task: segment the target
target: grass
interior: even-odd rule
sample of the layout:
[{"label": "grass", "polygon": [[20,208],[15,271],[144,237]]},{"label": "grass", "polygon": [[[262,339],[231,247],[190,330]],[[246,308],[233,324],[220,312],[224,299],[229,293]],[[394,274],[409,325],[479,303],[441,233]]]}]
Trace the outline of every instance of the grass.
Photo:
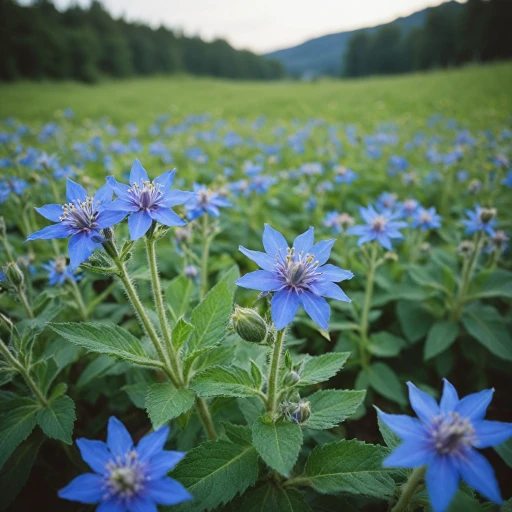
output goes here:
[{"label": "grass", "polygon": [[501,122],[507,121],[512,111],[512,62],[492,65],[402,76],[343,81],[326,80],[313,83],[287,82],[262,83],[256,82],[240,82],[184,77],[160,77],[106,82],[93,86],[68,82],[17,83],[0,85],[0,118],[13,116],[25,122],[48,122],[60,108],[72,108],[80,118],[98,118],[107,116],[115,123],[132,121],[142,124],[150,123],[158,114],[169,112],[178,116],[209,112],[216,117],[232,118],[243,116],[253,118],[263,114],[274,120],[319,117],[331,122],[340,121],[371,126],[377,121],[409,122],[415,117],[423,121],[435,111],[471,124]]}]

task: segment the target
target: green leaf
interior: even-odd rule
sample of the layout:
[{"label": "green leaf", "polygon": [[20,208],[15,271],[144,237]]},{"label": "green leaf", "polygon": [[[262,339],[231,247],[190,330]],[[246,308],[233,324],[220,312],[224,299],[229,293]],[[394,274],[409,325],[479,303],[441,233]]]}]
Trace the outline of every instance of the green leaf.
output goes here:
[{"label": "green leaf", "polygon": [[392,469],[382,468],[382,461],[389,454],[389,450],[380,446],[369,445],[355,440],[342,440],[337,442],[316,447],[311,453],[305,465],[305,476],[309,485],[318,492],[325,494],[331,494],[346,493],[384,498],[393,494],[395,490],[395,483],[391,477]]},{"label": "green leaf", "polygon": [[225,283],[230,294],[233,298],[236,288],[236,280],[240,278],[240,271],[237,265],[235,264],[228,269],[222,276],[219,281],[219,283]]},{"label": "green leaf", "polygon": [[20,398],[15,396],[6,402],[1,415],[0,430],[0,468],[1,468],[17,446],[29,436],[36,424],[36,414],[40,405],[31,399],[25,398]]},{"label": "green leaf", "polygon": [[169,383],[158,383],[151,386],[148,390],[146,397],[145,405],[152,424],[154,429],[156,429],[165,424],[172,419],[177,417],[188,410],[194,405],[195,397],[194,393],[187,389],[183,388],[177,389]]},{"label": "green leaf", "polygon": [[494,447],[494,449],[500,456],[507,465],[512,468],[512,438],[499,445]]},{"label": "green leaf", "polygon": [[176,321],[186,313],[188,308],[193,288],[193,281],[184,275],[180,275],[171,281],[166,290],[165,295],[172,318]]},{"label": "green leaf", "polygon": [[[389,448],[394,449],[398,447],[402,442],[401,438],[390,429],[381,419],[379,413],[377,416],[378,422],[378,426],[382,436],[386,444]],[[377,412],[381,411],[376,406]]]},{"label": "green leaf", "polygon": [[188,339],[190,335],[194,330],[194,327],[182,318],[180,318],[174,327],[172,331],[172,343],[175,349],[178,350],[185,344]]},{"label": "green leaf", "polygon": [[251,376],[254,382],[257,389],[261,389],[262,384],[263,380],[263,375],[262,371],[255,361],[254,362],[251,358],[250,361],[250,368]]},{"label": "green leaf", "polygon": [[500,358],[508,361],[512,361],[512,340],[503,319],[496,309],[491,306],[486,306],[480,305],[465,310],[462,317],[462,323],[469,334],[495,355]]},{"label": "green leaf", "polygon": [[414,343],[425,336],[434,320],[428,311],[423,306],[421,302],[401,301],[397,303],[397,315],[404,334],[409,342]]},{"label": "green leaf", "polygon": [[[463,490],[458,490],[453,499],[450,503],[447,512],[483,512],[496,509],[493,505],[491,509],[487,508],[487,504],[483,504],[479,502],[479,500],[474,497],[470,496],[463,492]],[[505,512],[502,507],[502,512]]]},{"label": "green leaf", "polygon": [[333,428],[353,414],[364,400],[366,393],[365,391],[355,391],[331,390],[321,390],[306,398],[310,402],[311,412],[311,416],[302,426],[320,430]]},{"label": "green leaf", "polygon": [[191,351],[220,343],[225,336],[227,326],[232,308],[232,296],[226,283],[222,281],[212,288],[201,303],[192,311],[191,322],[196,329],[189,341],[189,350]]},{"label": "green leaf", "polygon": [[0,472],[0,487],[2,491],[0,494],[0,510],[4,510],[11,503],[21,490],[27,481],[43,440],[44,437],[40,432],[30,437],[27,441],[18,446]]},{"label": "green leaf", "polygon": [[258,456],[256,450],[250,442],[241,438],[250,439],[247,434],[233,437],[237,442],[222,440],[205,442],[189,451],[186,456],[169,475],[182,483],[193,496],[193,501],[184,503],[172,508],[177,512],[197,512],[208,511],[231,500],[238,494],[244,493],[246,489],[254,484],[258,476]]},{"label": "green leaf", "polygon": [[138,382],[133,384],[129,384],[122,387],[121,390],[126,392],[132,402],[136,407],[141,409],[145,409],[145,403],[149,385],[147,382]]},{"label": "green leaf", "polygon": [[451,346],[458,336],[459,332],[458,324],[450,321],[441,321],[434,324],[430,329],[428,333],[424,348],[424,359],[427,360],[443,352]]},{"label": "green leaf", "polygon": [[107,355],[102,354],[96,357],[89,363],[81,373],[77,381],[77,386],[81,388],[85,386],[91,382],[91,381],[104,375],[113,367],[118,364],[120,364],[118,360]]},{"label": "green leaf", "polygon": [[275,423],[267,416],[262,416],[255,421],[252,428],[252,439],[255,447],[259,454],[268,466],[285,476],[289,476],[297,459],[302,444],[303,438],[301,428],[297,423],[286,421],[279,421]]},{"label": "green leaf", "polygon": [[402,405],[407,405],[407,400],[404,393],[403,387],[395,373],[389,366],[381,362],[378,362],[371,365],[368,374],[371,387],[380,394],[385,397]]},{"label": "green leaf", "polygon": [[56,324],[49,324],[53,330],[71,342],[88,350],[94,352],[106,354],[143,366],[161,366],[161,362],[150,359],[142,347],[140,340],[121,327],[109,324],[91,323],[62,323]]},{"label": "green leaf", "polygon": [[259,397],[246,397],[241,399],[237,399],[237,404],[248,426],[252,426],[257,419],[264,414],[264,405],[262,399]]},{"label": "green leaf", "polygon": [[234,397],[241,397],[258,396],[259,392],[256,388],[255,384],[248,372],[238,367],[234,366],[230,367],[214,366],[196,375],[191,382],[190,387],[203,397],[229,396]]},{"label": "green leaf", "polygon": [[350,352],[333,352],[317,356],[306,356],[304,360],[305,362],[303,370],[301,374],[301,379],[298,385],[302,387],[326,381],[339,372],[350,355]]},{"label": "green leaf", "polygon": [[305,500],[300,491],[296,489],[290,488],[275,487],[270,485],[264,485],[245,494],[242,508],[244,512],[311,512],[311,508]]},{"label": "green leaf", "polygon": [[487,273],[483,273],[475,279],[469,294],[472,299],[481,298],[490,298],[497,297],[512,298],[512,272],[502,269],[495,269],[490,275]]},{"label": "green leaf", "polygon": [[43,359],[37,362],[32,368],[32,373],[37,384],[43,395],[47,395],[49,389],[54,380],[57,376],[60,370],[54,358],[50,356],[49,358]]},{"label": "green leaf", "polygon": [[74,422],[76,418],[75,411],[75,406],[73,400],[66,395],[62,395],[53,400],[48,402],[48,406],[39,410],[36,416],[37,423],[48,437],[62,441],[67,444],[72,444],[72,435]]},{"label": "green leaf", "polygon": [[380,357],[392,357],[397,356],[400,352],[407,344],[403,339],[385,331],[384,331],[371,335],[370,342],[367,347],[370,353]]}]

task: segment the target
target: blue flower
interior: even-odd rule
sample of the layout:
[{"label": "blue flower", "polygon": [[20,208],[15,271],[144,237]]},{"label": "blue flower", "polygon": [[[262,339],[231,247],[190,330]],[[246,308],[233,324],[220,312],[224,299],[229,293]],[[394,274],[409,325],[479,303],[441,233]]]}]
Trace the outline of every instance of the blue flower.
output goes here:
[{"label": "blue flower", "polygon": [[372,206],[366,208],[360,207],[360,214],[367,224],[355,226],[346,231],[347,233],[359,236],[358,245],[376,240],[381,246],[388,250],[392,250],[392,246],[391,239],[399,239],[404,237],[398,230],[406,227],[407,223],[400,221],[396,221],[397,216],[388,211],[379,214]]},{"label": "blue flower", "polygon": [[386,467],[396,467],[413,468],[427,466],[426,481],[432,507],[435,512],[443,512],[448,506],[457,490],[460,478],[488,499],[499,504],[503,502],[491,465],[475,448],[488,448],[502,443],[512,436],[512,424],[484,419],[487,408],[491,402],[494,390],[492,389],[469,395],[460,400],[454,386],[444,379],[444,389],[439,405],[432,397],[409,382],[409,396],[412,407],[419,419],[403,415],[395,415],[379,412],[380,419],[404,441],[382,464]]},{"label": "blue flower", "polygon": [[193,220],[201,216],[205,213],[214,217],[219,217],[220,214],[219,207],[230,207],[233,205],[218,193],[209,189],[204,185],[200,185],[194,182],[194,191],[195,195],[184,205],[187,210],[187,217],[189,220]]},{"label": "blue flower", "polygon": [[169,431],[169,427],[162,427],[158,430],[143,437],[135,448],[131,437],[125,426],[116,417],[111,417],[108,424],[107,443],[81,438],[77,440],[77,445],[84,460],[94,472],[80,475],[58,492],[59,498],[90,504],[99,504],[96,512],[156,512],[156,504],[174,505],[193,498],[188,491],[178,482],[165,475],[186,455],[181,452],[163,450]]},{"label": "blue flower", "polygon": [[412,228],[419,228],[424,231],[430,229],[435,229],[441,227],[441,222],[442,218],[436,212],[435,206],[427,209],[420,206],[414,214],[411,224]]},{"label": "blue flower", "polygon": [[335,175],[334,179],[335,183],[343,183],[350,184],[358,178],[358,174],[352,170],[343,166],[336,166],[333,170]]},{"label": "blue flower", "polygon": [[495,219],[496,211],[493,209],[483,208],[478,205],[475,205],[475,211],[466,210],[466,213],[469,219],[465,219],[461,222],[466,226],[466,234],[472,234],[481,230],[491,237],[494,236],[495,232],[494,228],[498,222]]},{"label": "blue flower", "polygon": [[72,268],[66,264],[65,258],[59,257],[54,260],[50,260],[48,264],[43,264],[41,267],[48,271],[48,275],[49,283],[52,286],[57,285],[55,284],[63,285],[66,280],[75,281],[79,281],[82,276],[75,276],[74,272]]},{"label": "blue flower", "polygon": [[68,179],[67,183],[66,196],[68,203],[63,205],[51,204],[36,209],[36,211],[46,218],[56,223],[28,236],[27,240],[43,239],[64,238],[71,236],[68,247],[71,268],[73,269],[88,259],[94,250],[101,247],[103,239],[100,230],[107,228],[121,221],[125,215],[121,212],[107,211],[106,207],[112,202],[112,191],[108,185],[101,187],[94,196],[87,196],[86,190],[80,185]]},{"label": "blue flower", "polygon": [[236,282],[238,286],[261,291],[266,293],[275,292],[272,298],[272,318],[276,328],[280,330],[286,327],[294,318],[300,304],[306,312],[322,329],[327,330],[330,313],[330,308],[324,297],[350,302],[345,293],[334,283],[353,278],[351,272],[326,263],[335,240],[321,241],[314,245],[314,230],[311,226],[306,232],[296,238],[291,249],[282,234],[265,224],[263,239],[265,253],[249,250],[241,246],[240,251],[255,262],[263,269],[245,275]]},{"label": "blue flower", "polygon": [[186,224],[171,208],[187,201],[194,195],[190,192],[170,189],[174,179],[175,171],[167,171],[150,182],[146,171],[137,159],[131,169],[129,180],[130,185],[118,183],[113,176],[106,177],[108,184],[118,197],[108,207],[109,211],[120,213],[124,217],[129,214],[128,223],[131,239],[136,240],[144,235],[149,229],[154,220],[167,226],[182,226]]},{"label": "blue flower", "polygon": [[502,184],[506,185],[508,187],[512,187],[512,170],[510,170],[502,181]]}]

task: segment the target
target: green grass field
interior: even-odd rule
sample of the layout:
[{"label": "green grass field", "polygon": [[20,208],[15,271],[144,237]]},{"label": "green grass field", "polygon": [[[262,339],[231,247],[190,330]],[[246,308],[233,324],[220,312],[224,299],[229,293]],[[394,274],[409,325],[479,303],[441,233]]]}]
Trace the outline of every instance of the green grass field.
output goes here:
[{"label": "green grass field", "polygon": [[380,120],[409,121],[411,117],[427,118],[435,111],[469,123],[503,121],[512,113],[512,63],[486,66],[403,76],[347,81],[321,81],[314,83],[280,82],[274,83],[240,82],[182,77],[164,77],[107,82],[93,86],[74,83],[57,83],[53,82],[5,84],[0,86],[0,118],[12,116],[26,122],[48,122],[59,108],[72,108],[80,118],[89,117],[95,119],[107,115],[114,123],[132,121],[142,124],[148,123],[164,111],[179,115],[210,112],[216,117],[228,118],[242,116],[255,117],[262,114],[276,120],[284,119],[319,117],[331,122],[338,120],[358,124],[372,124]]}]

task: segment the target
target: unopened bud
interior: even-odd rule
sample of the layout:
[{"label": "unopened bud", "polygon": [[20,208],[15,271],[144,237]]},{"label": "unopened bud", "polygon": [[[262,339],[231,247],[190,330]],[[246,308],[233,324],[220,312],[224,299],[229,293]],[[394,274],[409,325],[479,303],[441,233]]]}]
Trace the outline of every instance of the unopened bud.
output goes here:
[{"label": "unopened bud", "polygon": [[287,373],[284,379],[284,384],[288,386],[292,386],[296,384],[300,381],[300,376],[298,372],[294,371],[289,371],[291,372]]},{"label": "unopened bud", "polygon": [[10,262],[5,266],[3,268],[3,272],[7,281],[10,285],[16,289],[20,289],[24,287],[24,275],[17,264],[18,263]]},{"label": "unopened bud", "polygon": [[391,261],[398,261],[398,256],[396,252],[392,251],[388,251],[384,253],[384,259]]},{"label": "unopened bud", "polygon": [[466,257],[470,256],[472,253],[474,249],[474,244],[472,241],[466,240],[460,243],[458,247],[458,252],[461,256]]},{"label": "unopened bud", "polygon": [[472,179],[468,186],[468,188],[469,192],[474,194],[480,191],[482,187],[482,183],[478,180],[476,179]]},{"label": "unopened bud", "polygon": [[420,251],[425,254],[429,254],[430,253],[432,248],[430,243],[426,242],[425,242],[420,245]]},{"label": "unopened bud", "polygon": [[481,221],[486,224],[488,223],[496,217],[497,212],[495,208],[481,208],[479,214]]},{"label": "unopened bud", "polygon": [[191,279],[195,279],[198,275],[198,270],[196,266],[192,265],[188,265],[184,270],[184,273],[187,278]]},{"label": "unopened bud", "polygon": [[291,402],[285,402],[280,405],[280,408],[283,415],[291,421],[295,423],[300,424],[306,422],[310,418],[311,414],[310,402],[306,401],[306,402],[301,401],[297,403]]},{"label": "unopened bud", "polygon": [[266,340],[268,332],[268,327],[266,323],[257,312],[252,309],[236,307],[235,311],[231,316],[233,328],[238,335],[244,340],[249,342],[260,343]]}]

